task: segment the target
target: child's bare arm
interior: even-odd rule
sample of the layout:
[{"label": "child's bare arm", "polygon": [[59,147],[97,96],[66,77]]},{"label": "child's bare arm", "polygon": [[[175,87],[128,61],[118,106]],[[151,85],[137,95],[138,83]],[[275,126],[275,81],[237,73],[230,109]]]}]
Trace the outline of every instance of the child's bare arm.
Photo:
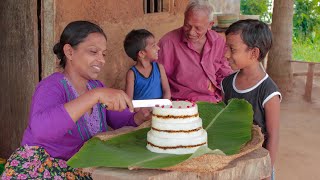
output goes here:
[{"label": "child's bare arm", "polygon": [[[221,93],[222,101],[221,99],[222,103],[225,99],[225,96],[224,91],[223,82],[221,82],[221,91],[222,89]],[[223,80],[222,79],[222,81],[223,81]]]},{"label": "child's bare arm", "polygon": [[264,107],[265,108],[266,126],[268,134],[268,140],[266,146],[270,154],[272,166],[274,165],[278,148],[279,140],[279,128],[280,124],[279,120],[280,114],[280,100],[279,96],[274,96],[267,102],[266,103]]},{"label": "child's bare arm", "polygon": [[222,100],[220,101],[224,102],[225,98],[224,93],[222,91],[221,94]]},{"label": "child's bare arm", "polygon": [[166,99],[171,99],[171,95],[170,88],[167,76],[166,75],[165,70],[163,66],[163,65],[158,63],[161,76],[161,81],[163,94],[163,98]]},{"label": "child's bare arm", "polygon": [[132,99],[133,99],[134,87],[134,74],[132,70],[130,70],[132,69],[128,70],[126,77],[126,87],[125,91],[128,96]]}]

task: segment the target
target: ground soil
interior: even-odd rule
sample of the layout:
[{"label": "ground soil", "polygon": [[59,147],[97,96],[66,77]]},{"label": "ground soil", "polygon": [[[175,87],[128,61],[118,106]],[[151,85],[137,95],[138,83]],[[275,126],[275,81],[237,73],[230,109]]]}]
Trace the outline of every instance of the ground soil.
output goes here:
[{"label": "ground soil", "polygon": [[[305,102],[303,94],[304,96],[305,77],[294,77],[294,86],[288,97],[282,101],[281,105],[280,140],[278,155],[275,166],[276,172],[276,179],[285,180],[299,180],[303,179],[314,180],[318,180],[320,172],[319,172],[320,152],[319,154],[320,144],[320,77],[316,77],[314,80],[312,95],[312,102]],[[294,72],[298,72],[305,71],[307,68],[296,65]]]}]

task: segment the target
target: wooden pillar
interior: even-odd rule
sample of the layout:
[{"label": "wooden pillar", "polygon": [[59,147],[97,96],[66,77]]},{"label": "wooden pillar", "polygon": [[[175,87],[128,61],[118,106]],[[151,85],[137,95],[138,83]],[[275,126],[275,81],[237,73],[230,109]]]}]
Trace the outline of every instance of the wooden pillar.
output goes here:
[{"label": "wooden pillar", "polygon": [[155,4],[154,0],[150,0],[150,6],[149,4],[150,9],[150,13],[154,13],[155,11],[155,7],[154,9],[155,5]]},{"label": "wooden pillar", "polygon": [[[55,15],[54,0],[41,0],[41,73],[40,80],[45,78],[53,73],[57,70],[56,57],[54,53],[53,52],[53,48],[57,40],[56,39],[55,34],[56,36],[55,27]],[[57,35],[58,37],[61,35]]]},{"label": "wooden pillar", "polygon": [[162,0],[158,0],[157,3],[158,3],[157,6],[157,12],[162,12]]},{"label": "wooden pillar", "polygon": [[0,83],[1,81],[0,96],[0,157],[4,158],[8,158],[15,149],[20,146],[22,136],[27,124],[28,118],[28,114],[32,95],[35,87],[39,80],[38,37],[37,0],[2,0],[0,4],[0,32],[0,47],[1,51],[0,56]]},{"label": "wooden pillar", "polygon": [[308,65],[308,69],[306,82],[305,91],[305,97],[308,102],[311,102],[312,89],[313,85],[314,68],[315,64],[313,63],[309,63]]},{"label": "wooden pillar", "polygon": [[144,0],[144,14],[148,13],[147,12],[147,11],[148,7],[147,9],[148,5],[147,0]]}]

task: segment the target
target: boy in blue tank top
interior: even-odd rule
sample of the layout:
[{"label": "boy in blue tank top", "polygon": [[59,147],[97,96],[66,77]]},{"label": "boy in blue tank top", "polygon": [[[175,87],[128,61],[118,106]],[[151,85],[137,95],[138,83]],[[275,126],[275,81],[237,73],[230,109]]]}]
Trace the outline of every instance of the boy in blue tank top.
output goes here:
[{"label": "boy in blue tank top", "polygon": [[124,42],[124,48],[126,53],[132,60],[136,61],[136,64],[128,70],[126,78],[126,92],[130,98],[135,100],[152,99],[160,99],[158,98],[170,99],[171,97],[170,89],[168,81],[163,65],[159,64],[154,61],[158,59],[158,52],[160,48],[157,44],[153,34],[145,29],[141,29],[137,30],[133,30],[126,35]]},{"label": "boy in blue tank top", "polygon": [[[247,19],[238,21],[232,24],[225,32],[226,36],[227,51],[224,53],[232,69],[237,71],[236,72],[223,79],[221,84],[223,93],[224,102],[227,103],[229,99],[234,98],[245,99],[252,105],[254,113],[254,123],[260,126],[265,138],[263,145],[269,152],[272,166],[273,166],[276,158],[279,140],[279,125],[280,107],[281,95],[277,86],[265,71],[260,62],[264,59],[267,53],[270,49],[272,45],[272,34],[268,26],[263,22],[256,20]],[[271,179],[274,179],[274,173],[272,173]]]}]

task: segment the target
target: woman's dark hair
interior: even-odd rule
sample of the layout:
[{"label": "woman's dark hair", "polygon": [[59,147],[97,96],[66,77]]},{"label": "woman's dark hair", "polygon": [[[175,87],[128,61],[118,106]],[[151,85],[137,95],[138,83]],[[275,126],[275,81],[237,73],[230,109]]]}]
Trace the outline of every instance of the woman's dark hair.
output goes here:
[{"label": "woman's dark hair", "polygon": [[144,29],[139,29],[137,30],[133,30],[126,35],[124,42],[124,48],[127,55],[135,61],[137,61],[137,58],[138,52],[146,48],[146,39],[150,37],[154,37],[154,35],[150,32]]},{"label": "woman's dark hair", "polygon": [[226,35],[231,34],[236,34],[240,33],[241,38],[246,45],[250,48],[254,48],[256,47],[260,50],[260,54],[258,60],[261,61],[263,60],[270,49],[272,45],[272,34],[268,26],[268,25],[261,21],[257,20],[249,19],[245,19],[247,20],[240,20],[234,23],[227,29],[225,33]]},{"label": "woman's dark hair", "polygon": [[75,21],[68,24],[63,31],[60,37],[60,41],[53,47],[53,51],[56,55],[57,57],[60,61],[59,66],[63,68],[65,68],[66,62],[66,57],[64,53],[63,48],[65,44],[69,44],[73,47],[75,47],[85,39],[89,34],[94,33],[98,33],[102,34],[107,40],[107,38],[103,30],[97,25],[91,22],[85,21]]}]

